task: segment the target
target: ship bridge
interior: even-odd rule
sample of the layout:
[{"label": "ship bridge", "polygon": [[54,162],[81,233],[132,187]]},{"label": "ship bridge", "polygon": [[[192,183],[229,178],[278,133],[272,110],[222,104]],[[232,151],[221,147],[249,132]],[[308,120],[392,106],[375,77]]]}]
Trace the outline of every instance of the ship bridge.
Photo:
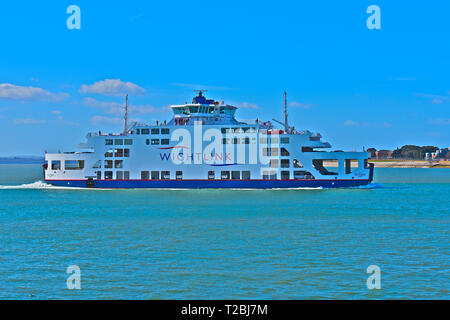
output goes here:
[{"label": "ship bridge", "polygon": [[195,121],[200,121],[206,125],[236,124],[240,124],[240,122],[235,119],[235,114],[237,107],[225,104],[224,102],[220,103],[212,99],[208,99],[203,96],[203,91],[199,91],[198,96],[194,97],[191,104],[177,105],[172,105],[171,107],[175,117],[169,122],[169,125],[193,125]]}]

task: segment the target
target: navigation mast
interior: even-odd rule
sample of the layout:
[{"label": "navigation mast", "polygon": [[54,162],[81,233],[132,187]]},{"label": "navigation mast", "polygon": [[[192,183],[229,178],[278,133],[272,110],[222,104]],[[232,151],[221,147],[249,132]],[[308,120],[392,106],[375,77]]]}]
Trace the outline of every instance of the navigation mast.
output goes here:
[{"label": "navigation mast", "polygon": [[284,128],[285,132],[290,133],[293,129],[294,128],[290,128],[288,122],[287,104],[287,94],[285,90],[284,92],[284,112],[283,110],[284,116],[284,122],[279,121],[275,119],[271,119],[274,121],[285,127]]},{"label": "navigation mast", "polygon": [[128,125],[128,95],[127,93],[126,98],[125,110],[124,117],[124,127],[123,134],[125,135],[127,133]]},{"label": "navigation mast", "polygon": [[287,94],[285,90],[284,93],[284,123],[285,131],[288,132],[289,130],[288,120],[287,105]]}]

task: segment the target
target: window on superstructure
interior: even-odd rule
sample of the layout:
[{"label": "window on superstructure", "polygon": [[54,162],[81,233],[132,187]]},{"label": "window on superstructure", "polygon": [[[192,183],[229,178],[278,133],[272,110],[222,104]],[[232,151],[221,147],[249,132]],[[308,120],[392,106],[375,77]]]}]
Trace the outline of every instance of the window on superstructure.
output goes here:
[{"label": "window on superstructure", "polygon": [[277,137],[271,136],[270,140],[270,144],[278,144],[279,142],[279,138]]},{"label": "window on superstructure", "polygon": [[215,171],[208,171],[208,180],[215,180]]},{"label": "window on superstructure", "polygon": [[123,145],[123,139],[115,139],[115,145]]},{"label": "window on superstructure", "polygon": [[263,171],[263,172],[262,176],[263,180],[276,180],[277,178],[277,176],[276,171]]},{"label": "window on superstructure", "polygon": [[248,133],[250,129],[249,127],[243,127],[242,129],[243,133]]},{"label": "window on superstructure", "polygon": [[170,180],[170,171],[162,171],[161,174],[161,180]]},{"label": "window on superstructure", "polygon": [[221,128],[221,133],[223,134],[227,133],[227,128]]},{"label": "window on superstructure", "polygon": [[199,111],[199,107],[197,106],[193,106],[191,108],[190,106],[190,111],[191,115],[193,113],[198,113]]},{"label": "window on superstructure", "polygon": [[289,137],[281,137],[280,139],[280,143],[283,144],[289,144]]},{"label": "window on superstructure", "polygon": [[242,139],[245,144],[250,144],[250,139],[251,138],[247,137],[243,139]]},{"label": "window on superstructure", "polygon": [[151,179],[154,180],[159,180],[159,171],[151,171]]},{"label": "window on superstructure", "polygon": [[149,145],[150,143],[150,139],[146,139],[146,145]]},{"label": "window on superstructure", "polygon": [[281,168],[289,168],[290,166],[290,160],[288,159],[281,159]]},{"label": "window on superstructure", "polygon": [[127,145],[132,145],[133,144],[133,140],[131,139],[126,139],[124,141],[126,146]]},{"label": "window on superstructure", "polygon": [[242,179],[245,180],[250,180],[251,175],[250,172],[251,171],[242,171]]},{"label": "window on superstructure", "polygon": [[114,151],[110,149],[109,151],[108,149],[104,156],[107,157],[113,157]]},{"label": "window on superstructure", "polygon": [[65,163],[65,170],[80,170],[84,168],[84,160],[66,160]]},{"label": "window on superstructure", "polygon": [[51,169],[54,170],[60,170],[61,168],[61,161],[59,160],[52,160],[51,165]]},{"label": "window on superstructure", "polygon": [[151,134],[154,135],[155,134],[159,134],[160,131],[159,128],[152,128],[151,130]]},{"label": "window on superstructure", "polygon": [[149,180],[150,175],[149,171],[141,171],[141,180]]},{"label": "window on superstructure", "polygon": [[115,160],[114,163],[114,167],[117,168],[123,168],[123,160]]},{"label": "window on superstructure", "polygon": [[260,139],[260,144],[267,144],[268,142],[267,136],[261,136]]},{"label": "window on superstructure", "polygon": [[142,130],[141,128],[141,133],[142,135],[146,135],[150,134],[150,132],[149,128],[143,128]]},{"label": "window on superstructure", "polygon": [[160,141],[159,139],[151,139],[151,145],[159,145]]},{"label": "window on superstructure", "polygon": [[104,168],[111,169],[109,168],[113,168],[113,160],[105,160],[105,163]]},{"label": "window on superstructure", "polygon": [[289,180],[290,178],[290,171],[281,171],[281,180]]},{"label": "window on superstructure", "polygon": [[168,128],[162,128],[161,130],[161,134],[166,135],[170,133],[170,129]]},{"label": "window on superstructure", "polygon": [[169,145],[170,143],[170,139],[161,139],[161,145]]},{"label": "window on superstructure", "polygon": [[130,178],[130,172],[128,171],[124,171],[124,180],[129,180]]},{"label": "window on superstructure", "polygon": [[116,171],[116,180],[123,180],[124,177],[123,172],[124,171]]},{"label": "window on superstructure", "polygon": [[209,114],[213,114],[214,112],[214,107],[209,107],[209,111],[208,112]]},{"label": "window on superstructure", "polygon": [[123,149],[119,148],[120,149],[115,149],[115,157],[123,157]]},{"label": "window on superstructure", "polygon": [[270,167],[273,168],[278,168],[279,165],[278,160],[279,159],[270,159]]},{"label": "window on superstructure", "polygon": [[230,178],[230,172],[228,171],[221,171],[221,179],[224,180],[229,180]]},{"label": "window on superstructure", "polygon": [[296,168],[303,168],[303,166],[297,159],[293,159],[293,167]]},{"label": "window on superstructure", "polygon": [[123,155],[125,158],[129,158],[130,156],[130,149],[123,149]]},{"label": "window on superstructure", "polygon": [[176,171],[176,180],[182,180],[183,178],[183,172],[181,171]]},{"label": "window on superstructure", "polygon": [[240,139],[238,138],[233,138],[233,144],[239,144],[240,143]]},{"label": "window on superstructure", "polygon": [[113,139],[105,139],[105,145],[113,145]]},{"label": "window on superstructure", "polygon": [[104,174],[104,178],[105,180],[109,180],[113,179],[113,172],[111,171],[105,171]]},{"label": "window on superstructure", "polygon": [[241,133],[241,129],[242,128],[237,127],[233,128],[233,133]]},{"label": "window on superstructure", "polygon": [[290,153],[286,150],[288,149],[282,148],[280,149],[281,153],[281,156],[290,156]]},{"label": "window on superstructure", "polygon": [[96,174],[96,176],[97,180],[101,180],[102,171],[101,173],[101,171],[97,171]]},{"label": "window on superstructure", "polygon": [[232,171],[231,174],[231,179],[234,180],[240,180],[241,176],[240,178],[240,171]]}]

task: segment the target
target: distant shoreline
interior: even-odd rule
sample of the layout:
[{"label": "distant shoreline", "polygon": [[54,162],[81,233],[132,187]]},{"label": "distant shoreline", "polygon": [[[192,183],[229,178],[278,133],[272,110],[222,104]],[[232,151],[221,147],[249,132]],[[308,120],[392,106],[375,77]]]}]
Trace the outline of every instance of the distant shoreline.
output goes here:
[{"label": "distant shoreline", "polygon": [[0,157],[0,164],[44,164],[45,161],[44,158],[38,157]]},{"label": "distant shoreline", "polygon": [[[450,161],[446,160],[434,161],[432,162],[424,160],[413,160],[391,159],[381,160],[373,159],[369,159],[368,162],[370,163],[374,163],[375,167],[382,168],[450,168]],[[333,161],[324,161],[324,166],[329,167],[337,167],[337,162]],[[352,160],[352,167],[357,167],[357,162]]]}]

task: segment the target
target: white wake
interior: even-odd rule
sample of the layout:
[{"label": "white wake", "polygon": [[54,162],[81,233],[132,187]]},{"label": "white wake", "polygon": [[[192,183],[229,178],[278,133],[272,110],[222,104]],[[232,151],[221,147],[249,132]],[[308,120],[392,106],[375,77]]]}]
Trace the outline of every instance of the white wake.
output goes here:
[{"label": "white wake", "polygon": [[65,187],[55,186],[41,181],[37,181],[29,184],[15,185],[0,185],[0,190],[5,190],[11,189],[22,190],[26,189],[37,190],[41,189],[62,190],[68,190],[79,189],[77,190],[83,189],[83,190],[88,188]]}]

